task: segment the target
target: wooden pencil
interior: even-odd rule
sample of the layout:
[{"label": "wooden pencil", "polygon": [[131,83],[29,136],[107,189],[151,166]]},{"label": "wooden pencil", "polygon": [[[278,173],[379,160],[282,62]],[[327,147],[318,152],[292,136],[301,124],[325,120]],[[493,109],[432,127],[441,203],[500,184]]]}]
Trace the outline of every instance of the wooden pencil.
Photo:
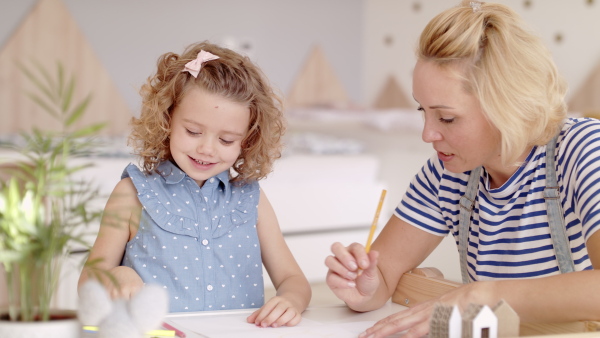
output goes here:
[{"label": "wooden pencil", "polygon": [[372,223],[368,238],[365,249],[366,249],[367,254],[370,250],[370,249],[375,231],[376,230],[379,216],[385,197],[387,191],[383,188],[381,195],[375,215]]}]

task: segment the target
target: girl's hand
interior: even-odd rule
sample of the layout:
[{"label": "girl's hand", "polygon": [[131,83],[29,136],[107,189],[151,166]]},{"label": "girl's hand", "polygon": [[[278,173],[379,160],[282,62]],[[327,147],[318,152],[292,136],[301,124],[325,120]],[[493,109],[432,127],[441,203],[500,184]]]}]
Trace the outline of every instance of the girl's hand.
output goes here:
[{"label": "girl's hand", "polygon": [[484,304],[490,306],[494,305],[500,300],[494,293],[494,289],[493,282],[474,282],[462,286],[445,294],[438,298],[420,303],[410,308],[391,315],[377,322],[375,325],[359,335],[360,338],[368,337],[372,338],[385,337],[395,333],[406,331],[402,336],[404,338],[413,338],[425,336],[429,333],[429,323],[436,304],[453,305],[457,305],[462,312],[470,303],[477,304]]},{"label": "girl's hand", "polygon": [[331,248],[333,255],[326,257],[325,264],[329,269],[326,279],[327,284],[337,297],[344,301],[349,307],[353,308],[371,299],[379,286],[380,282],[377,266],[378,251],[371,251],[367,254],[364,247],[358,243],[353,243],[349,246],[345,247],[340,243],[336,241]]},{"label": "girl's hand", "polygon": [[109,274],[116,279],[117,285],[115,285],[114,281],[108,278],[104,278],[104,284],[111,298],[121,298],[130,299],[134,295],[142,288],[144,284],[140,276],[132,268],[124,266],[118,266],[109,270]]},{"label": "girl's hand", "polygon": [[276,296],[272,298],[259,309],[252,313],[247,319],[247,323],[253,323],[257,326],[262,327],[269,327],[294,326],[300,322],[302,312],[293,305],[292,302],[285,298],[280,296]]}]

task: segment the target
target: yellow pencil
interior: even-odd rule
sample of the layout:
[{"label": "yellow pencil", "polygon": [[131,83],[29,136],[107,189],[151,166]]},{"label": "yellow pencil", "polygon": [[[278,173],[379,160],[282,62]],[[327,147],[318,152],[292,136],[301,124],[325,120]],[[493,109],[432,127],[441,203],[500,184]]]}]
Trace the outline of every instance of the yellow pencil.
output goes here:
[{"label": "yellow pencil", "polygon": [[[152,330],[150,331],[145,333],[146,336],[151,336],[170,337],[174,337],[175,335],[175,331],[171,330]],[[83,330],[85,331],[89,331],[93,332],[98,331],[98,327],[96,326],[83,326]]]},{"label": "yellow pencil", "polygon": [[386,191],[387,190],[383,189],[381,195],[377,209],[372,223],[368,239],[366,245],[366,252],[368,253],[370,250],[371,245],[373,238],[377,226],[379,215],[383,204],[384,198],[385,200]]}]

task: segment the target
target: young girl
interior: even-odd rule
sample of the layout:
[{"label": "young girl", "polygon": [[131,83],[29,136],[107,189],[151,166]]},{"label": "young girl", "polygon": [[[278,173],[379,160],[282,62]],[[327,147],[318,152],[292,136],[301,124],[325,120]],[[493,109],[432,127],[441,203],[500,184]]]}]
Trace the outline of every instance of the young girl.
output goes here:
[{"label": "young girl", "polygon": [[[130,142],[141,159],[141,169],[131,163],[125,170],[107,203],[97,239],[88,258],[88,262],[99,262],[93,267],[107,272],[111,278],[99,277],[113,297],[130,297],[146,283],[160,284],[169,291],[170,311],[204,311],[262,307],[247,318],[249,322],[265,327],[292,326],[297,324],[311,297],[310,286],[285,243],[273,209],[257,181],[270,173],[274,159],[280,157],[282,135],[285,129],[279,96],[275,94],[258,68],[249,59],[229,50],[203,41],[188,47],[182,55],[167,53],[159,58],[157,71],[142,88],[143,104],[140,118],[134,118]],[[264,304],[263,263],[277,291],[277,295]],[[82,271],[79,284],[98,274],[87,268]]]}]

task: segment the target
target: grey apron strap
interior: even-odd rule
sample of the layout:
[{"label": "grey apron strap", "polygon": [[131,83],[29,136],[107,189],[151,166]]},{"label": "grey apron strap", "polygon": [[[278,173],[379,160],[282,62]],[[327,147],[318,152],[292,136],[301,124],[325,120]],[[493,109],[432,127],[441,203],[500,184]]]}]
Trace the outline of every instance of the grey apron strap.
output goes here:
[{"label": "grey apron strap", "polygon": [[[574,265],[564,223],[564,215],[561,206],[559,188],[557,182],[554,157],[557,135],[546,145],[546,187],[544,190],[544,198],[546,202],[549,226],[553,245],[558,262],[560,273],[574,272]],[[467,267],[468,239],[471,214],[474,207],[475,199],[478,189],[481,167],[478,167],[471,172],[468,182],[466,191],[460,200],[459,233],[459,256],[461,268],[461,275],[463,284],[470,283]]]},{"label": "grey apron strap", "polygon": [[552,240],[559,267],[561,273],[574,272],[574,264],[571,255],[570,245],[567,237],[563,211],[561,205],[559,188],[557,182],[554,157],[555,155],[555,147],[558,135],[557,134],[546,146],[546,186],[544,190],[544,198],[546,203],[549,226]]},{"label": "grey apron strap", "polygon": [[467,262],[468,244],[469,228],[471,221],[471,216],[478,190],[481,167],[478,167],[471,171],[466,190],[460,200],[459,230],[458,228],[459,236],[459,256],[461,268],[461,275],[463,284],[466,284],[470,282],[467,267]]}]

